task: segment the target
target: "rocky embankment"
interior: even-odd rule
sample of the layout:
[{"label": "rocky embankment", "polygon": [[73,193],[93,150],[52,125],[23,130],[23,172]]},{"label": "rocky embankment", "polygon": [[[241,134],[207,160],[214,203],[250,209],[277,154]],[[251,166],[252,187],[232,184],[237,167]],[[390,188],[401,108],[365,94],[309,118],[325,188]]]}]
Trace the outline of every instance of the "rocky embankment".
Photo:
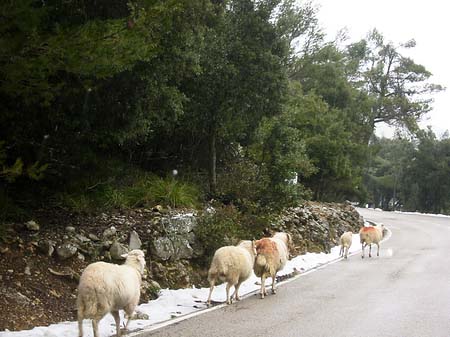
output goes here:
[{"label": "rocky embankment", "polygon": [[[142,300],[146,301],[156,296],[160,287],[177,288],[205,284],[207,270],[198,267],[198,261],[205,257],[202,246],[195,236],[198,215],[192,211],[167,210],[158,206],[151,210],[139,209],[95,216],[84,216],[71,214],[49,213],[38,214],[35,219],[21,224],[3,224],[2,240],[0,244],[0,307],[4,313],[0,318],[0,331],[6,329],[15,330],[26,329],[55,322],[75,319],[75,302],[78,277],[87,264],[99,260],[121,263],[121,254],[129,249],[140,248],[147,252],[148,274],[142,288],[143,292]],[[339,235],[348,230],[356,232],[363,223],[362,219],[351,205],[343,204],[328,204],[309,202],[301,206],[286,210],[277,221],[267,225],[267,234],[276,231],[286,231],[292,234],[294,245],[294,255],[310,252],[328,251],[332,246],[336,245]]]}]

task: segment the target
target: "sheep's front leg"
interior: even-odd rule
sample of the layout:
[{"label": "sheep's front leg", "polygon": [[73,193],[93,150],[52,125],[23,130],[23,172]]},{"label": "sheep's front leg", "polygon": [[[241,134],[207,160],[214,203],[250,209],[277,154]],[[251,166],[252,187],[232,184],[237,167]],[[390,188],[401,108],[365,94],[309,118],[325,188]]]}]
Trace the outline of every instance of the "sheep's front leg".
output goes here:
[{"label": "sheep's front leg", "polygon": [[341,244],[341,246],[339,254],[340,257],[343,256],[343,252],[344,248]]},{"label": "sheep's front leg", "polygon": [[362,258],[366,257],[364,255],[364,251],[365,247],[363,242],[362,245],[362,254],[361,258]]},{"label": "sheep's front leg", "polygon": [[369,257],[371,257],[371,248],[372,244],[369,244]]},{"label": "sheep's front leg", "polygon": [[377,243],[377,256],[379,256],[379,253],[380,247],[379,243]]},{"label": "sheep's front leg", "polygon": [[119,311],[112,311],[111,313],[114,318],[116,326],[116,333],[117,337],[119,337],[121,336],[120,325],[120,318]]}]

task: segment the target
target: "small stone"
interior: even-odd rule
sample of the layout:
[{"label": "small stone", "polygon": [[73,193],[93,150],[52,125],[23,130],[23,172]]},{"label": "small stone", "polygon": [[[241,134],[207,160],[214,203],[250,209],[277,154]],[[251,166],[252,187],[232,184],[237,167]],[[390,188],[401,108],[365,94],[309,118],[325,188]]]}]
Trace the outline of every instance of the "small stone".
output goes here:
[{"label": "small stone", "polygon": [[48,240],[42,240],[38,242],[38,247],[39,251],[48,256],[51,256],[53,253],[55,249],[54,250],[54,246],[52,242]]},{"label": "small stone", "polygon": [[28,266],[26,266],[24,272],[26,275],[30,276],[31,274],[30,267]]},{"label": "small stone", "polygon": [[65,260],[69,258],[74,256],[77,252],[78,251],[77,247],[70,243],[66,243],[61,245],[57,248],[57,254],[60,259]]},{"label": "small stone", "polygon": [[66,229],[66,232],[70,233],[74,233],[76,229],[74,229],[76,228],[72,226],[68,226],[64,229]]},{"label": "small stone", "polygon": [[157,212],[162,213],[164,210],[163,206],[159,205],[155,205],[157,206],[154,206],[152,210],[153,212]]},{"label": "small stone", "polygon": [[116,228],[114,226],[110,226],[112,227],[105,229],[105,231],[103,233],[103,237],[105,238],[109,238],[115,235],[117,232]]},{"label": "small stone", "polygon": [[133,230],[133,231],[130,232],[129,247],[130,251],[136,249],[141,249],[142,243],[137,232]]},{"label": "small stone", "polygon": [[100,241],[99,237],[96,235],[92,233],[91,232],[88,236],[90,240],[91,239],[93,241],[98,242],[96,241]]},{"label": "small stone", "polygon": [[40,227],[38,223],[37,223],[33,220],[29,220],[31,221],[26,222],[26,224],[25,224],[28,230],[33,231],[39,231]]},{"label": "small stone", "polygon": [[128,251],[127,247],[126,247],[118,242],[116,240],[111,246],[109,252],[111,256],[112,259],[117,260],[123,260],[124,258],[123,259],[122,255],[127,253]]}]

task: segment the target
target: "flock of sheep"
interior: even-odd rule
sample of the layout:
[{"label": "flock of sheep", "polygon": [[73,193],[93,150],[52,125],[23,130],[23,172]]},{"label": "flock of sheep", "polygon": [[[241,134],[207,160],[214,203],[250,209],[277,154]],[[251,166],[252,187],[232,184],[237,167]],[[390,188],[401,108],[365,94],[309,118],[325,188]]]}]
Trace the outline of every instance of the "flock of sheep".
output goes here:
[{"label": "flock of sheep", "polygon": [[[83,319],[92,319],[94,337],[99,337],[98,326],[100,320],[109,312],[113,315],[116,325],[117,336],[121,337],[119,310],[123,309],[128,319],[124,329],[127,328],[130,318],[139,302],[141,282],[146,263],[143,250],[133,250],[122,256],[127,259],[123,265],[100,262],[90,264],[82,273],[78,288],[77,304],[79,337],[83,337]],[[251,276],[252,272],[261,279],[260,295],[262,299],[266,294],[265,279],[270,276],[272,280],[271,290],[274,295],[276,293],[275,282],[277,272],[283,269],[289,258],[289,253],[292,242],[291,237],[288,233],[278,232],[271,237],[253,241],[248,240],[242,241],[236,246],[226,246],[218,249],[214,254],[208,274],[210,289],[207,304],[210,305],[212,292],[216,283],[221,282],[226,282],[226,304],[231,304],[233,299],[239,300],[238,290],[241,284]],[[379,257],[379,245],[385,233],[384,225],[362,227],[359,232],[362,249],[362,258],[364,258],[364,248],[369,245],[369,257],[371,257],[371,245],[376,244],[378,248],[377,255]],[[352,241],[352,232],[345,232],[340,238],[341,251],[339,255],[347,258]],[[234,292],[230,297],[230,289],[234,285]]]}]

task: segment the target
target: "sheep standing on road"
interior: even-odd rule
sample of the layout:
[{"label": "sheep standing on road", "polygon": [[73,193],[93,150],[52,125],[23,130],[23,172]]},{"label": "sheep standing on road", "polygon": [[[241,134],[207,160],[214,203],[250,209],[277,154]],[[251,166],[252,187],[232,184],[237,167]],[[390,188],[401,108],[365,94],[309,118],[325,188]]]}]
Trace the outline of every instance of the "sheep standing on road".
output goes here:
[{"label": "sheep standing on road", "polygon": [[130,318],[139,302],[141,281],[145,266],[145,260],[143,251],[135,249],[122,256],[127,258],[123,265],[119,265],[102,262],[91,263],[83,272],[80,278],[78,289],[77,303],[78,317],[79,336],[83,337],[83,328],[82,323],[83,319],[92,319],[94,337],[99,337],[98,326],[100,320],[109,312],[113,315],[116,325],[116,332],[118,337],[121,337],[119,309],[123,309],[128,317],[125,329],[127,328]]},{"label": "sheep standing on road", "polygon": [[[227,304],[231,304],[234,296],[236,300],[239,300],[238,290],[242,282],[248,279],[252,273],[254,261],[256,253],[254,245],[252,241],[246,240],[241,242],[236,246],[227,246],[219,248],[214,254],[208,274],[208,280],[210,284],[210,289],[207,304],[210,305],[212,292],[216,283],[220,280],[222,282],[227,282],[226,289],[226,300]],[[230,298],[229,293],[231,286],[235,287],[234,293],[233,293]]]},{"label": "sheep standing on road", "polygon": [[362,258],[364,258],[365,254],[364,250],[367,245],[369,246],[369,257],[371,257],[371,245],[376,243],[377,247],[377,256],[379,256],[380,245],[380,241],[384,238],[385,228],[381,223],[381,225],[373,226],[362,227],[359,232],[361,245],[362,245]]},{"label": "sheep standing on road", "polygon": [[340,238],[339,241],[341,247],[339,256],[341,257],[344,256],[347,260],[349,249],[351,247],[353,235],[354,234],[350,231],[346,231],[348,232],[343,233]]},{"label": "sheep standing on road", "polygon": [[261,277],[261,286],[260,295],[262,299],[266,295],[265,282],[267,277],[272,277],[272,294],[276,293],[275,283],[276,279],[276,273],[284,268],[285,265],[289,258],[289,248],[291,244],[291,239],[290,235],[286,233],[278,232],[271,238],[264,238],[256,241],[255,245],[257,254],[255,261],[254,270],[256,276]]}]

